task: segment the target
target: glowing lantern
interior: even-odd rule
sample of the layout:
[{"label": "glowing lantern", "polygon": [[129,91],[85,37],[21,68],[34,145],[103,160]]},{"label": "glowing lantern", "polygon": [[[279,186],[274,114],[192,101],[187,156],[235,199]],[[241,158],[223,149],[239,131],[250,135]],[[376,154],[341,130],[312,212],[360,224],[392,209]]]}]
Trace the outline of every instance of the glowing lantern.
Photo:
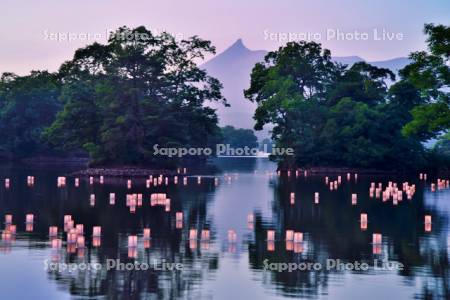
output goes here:
[{"label": "glowing lantern", "polygon": [[228,230],[228,242],[231,243],[235,243],[237,239],[237,235],[235,231],[236,230],[230,229],[232,230]]},{"label": "glowing lantern", "polygon": [[293,239],[294,243],[302,243],[303,241],[303,233],[301,232],[294,232],[294,234]]},{"label": "glowing lantern", "polygon": [[372,244],[376,245],[380,245],[382,242],[382,235],[379,233],[374,233],[372,236]]},{"label": "glowing lantern", "polygon": [[128,236],[128,247],[133,248],[137,247],[137,236],[135,235],[130,235],[132,236]]},{"label": "glowing lantern", "polygon": [[115,198],[115,193],[110,193],[109,196],[109,201],[110,205],[115,205],[115,200],[116,196]]},{"label": "glowing lantern", "polygon": [[34,215],[32,214],[27,214],[26,217],[26,223],[33,223],[34,221]]},{"label": "glowing lantern", "polygon": [[6,225],[11,224],[12,224],[12,218],[13,218],[11,214],[7,214],[6,216],[5,214],[5,223]]},{"label": "glowing lantern", "polygon": [[202,230],[201,235],[201,240],[210,240],[210,231],[208,230]]},{"label": "glowing lantern", "polygon": [[151,229],[149,228],[144,228],[143,231],[143,236],[144,240],[149,240],[151,237]]},{"label": "glowing lantern", "polygon": [[352,194],[352,205],[356,205],[357,203],[357,194]]},{"label": "glowing lantern", "polygon": [[56,226],[50,226],[49,229],[49,236],[52,237],[56,237],[58,233],[58,227]]},{"label": "glowing lantern", "polygon": [[286,230],[286,235],[285,240],[288,241],[293,241],[294,237],[294,231],[292,230]]},{"label": "glowing lantern", "polygon": [[101,226],[94,226],[93,229],[93,234],[92,232],[93,237],[100,237],[101,235]]},{"label": "glowing lantern", "polygon": [[189,240],[196,240],[197,238],[197,230],[195,229],[190,229],[189,234]]},{"label": "glowing lantern", "polygon": [[275,239],[275,231],[273,230],[267,230],[267,240],[270,241],[274,241]]}]

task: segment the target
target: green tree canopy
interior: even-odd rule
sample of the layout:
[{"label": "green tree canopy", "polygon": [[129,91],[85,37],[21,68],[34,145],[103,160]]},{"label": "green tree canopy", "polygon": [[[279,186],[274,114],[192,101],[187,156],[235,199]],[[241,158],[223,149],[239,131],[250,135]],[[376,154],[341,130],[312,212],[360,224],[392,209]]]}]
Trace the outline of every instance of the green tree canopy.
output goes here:
[{"label": "green tree canopy", "polygon": [[226,105],[226,101],[221,94],[221,83],[197,66],[197,61],[203,59],[205,54],[214,53],[215,49],[209,42],[196,37],[180,41],[165,33],[154,35],[142,26],[132,29],[124,27],[117,30],[105,45],[95,43],[76,51],[73,59],[63,64],[59,72],[64,83],[62,98],[65,104],[64,109],[44,135],[47,140],[68,150],[82,148],[88,151],[94,163],[111,163],[128,164],[161,162],[161,157],[155,158],[152,154],[153,145],[158,144],[162,147],[204,147],[215,141],[219,136],[218,120],[214,110],[203,105],[207,101],[220,101]]}]

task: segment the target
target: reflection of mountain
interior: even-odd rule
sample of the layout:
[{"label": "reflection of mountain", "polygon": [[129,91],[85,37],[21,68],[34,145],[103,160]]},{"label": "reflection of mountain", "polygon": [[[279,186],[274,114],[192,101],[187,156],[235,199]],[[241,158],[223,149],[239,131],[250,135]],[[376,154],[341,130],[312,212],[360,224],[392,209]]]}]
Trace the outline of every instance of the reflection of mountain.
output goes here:
[{"label": "reflection of mountain", "polygon": [[[225,108],[221,106],[213,105],[213,107],[218,108],[218,112],[222,125],[232,125],[236,127],[248,128],[252,128],[254,124],[252,117],[256,106],[244,98],[243,94],[243,90],[248,88],[250,75],[252,68],[257,62],[262,61],[267,52],[263,50],[254,51],[247,48],[240,38],[233,45],[201,66],[213,76],[220,80],[224,86],[223,93],[231,105],[231,107]],[[379,67],[389,68],[396,72],[408,63],[408,59],[403,57],[384,61],[368,62]],[[334,57],[337,62],[350,65],[356,62],[365,60],[357,56],[348,56],[346,57]]]}]

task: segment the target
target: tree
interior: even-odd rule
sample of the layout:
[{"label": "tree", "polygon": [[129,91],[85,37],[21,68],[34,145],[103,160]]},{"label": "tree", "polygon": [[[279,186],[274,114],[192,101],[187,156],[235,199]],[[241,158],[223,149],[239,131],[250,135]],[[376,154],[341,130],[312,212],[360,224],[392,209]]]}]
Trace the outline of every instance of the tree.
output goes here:
[{"label": "tree", "polygon": [[158,144],[162,147],[206,147],[217,139],[219,135],[218,120],[214,110],[203,106],[205,101],[219,101],[226,105],[226,101],[221,94],[221,83],[216,79],[211,77],[197,66],[196,61],[204,58],[205,53],[214,53],[215,49],[210,42],[194,37],[178,42],[168,34],[154,35],[143,26],[132,29],[121,27],[113,34],[106,45],[96,43],[76,51],[73,59],[62,66],[59,72],[65,84],[63,94],[65,106],[51,127],[45,133],[46,139],[66,149],[84,148],[88,152],[94,163],[136,164],[145,163],[160,163],[164,158],[153,156],[153,145]]},{"label": "tree", "polygon": [[414,118],[409,111],[424,103],[419,91],[412,83],[402,81],[389,88],[387,81],[395,81],[395,76],[390,70],[373,66],[364,62],[357,63],[350,67],[332,62],[330,51],[313,42],[290,43],[267,55],[263,63],[256,64],[251,75],[251,85],[244,93],[249,100],[258,103],[254,117],[256,122],[255,129],[260,130],[267,124],[273,124],[272,137],[277,148],[293,147],[295,155],[274,157],[280,168],[303,167],[316,166],[394,168],[401,169],[422,167],[426,162],[424,147],[417,138],[402,136],[401,129]]},{"label": "tree", "polygon": [[224,144],[229,144],[233,148],[242,148],[246,147],[251,148],[258,148],[257,138],[254,134],[253,130],[249,129],[235,128],[232,126],[226,126],[220,129],[222,134]]},{"label": "tree", "polygon": [[410,55],[413,62],[400,71],[403,80],[408,82],[415,86],[419,91],[425,103],[412,109],[413,120],[404,126],[403,133],[407,136],[415,136],[423,140],[427,140],[438,136],[450,128],[450,92],[450,27],[442,25],[426,24],[424,30],[427,35],[428,52],[425,51],[415,52]]},{"label": "tree", "polygon": [[51,73],[44,71],[32,71],[30,75],[21,77],[11,73],[4,73],[0,80],[0,142],[1,156],[14,159],[47,154],[52,153],[52,150],[42,141],[41,136],[42,131],[53,122],[57,112],[61,109],[62,105],[58,99],[60,92],[61,84],[56,74]]}]

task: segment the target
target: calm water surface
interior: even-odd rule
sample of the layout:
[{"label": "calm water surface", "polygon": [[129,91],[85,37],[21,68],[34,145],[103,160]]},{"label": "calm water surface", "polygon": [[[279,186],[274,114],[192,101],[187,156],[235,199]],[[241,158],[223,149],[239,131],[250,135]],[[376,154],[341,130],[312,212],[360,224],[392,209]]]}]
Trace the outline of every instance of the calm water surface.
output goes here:
[{"label": "calm water surface", "polygon": [[[188,177],[188,185],[174,185],[146,188],[143,180],[134,183],[132,189],[126,189],[126,179],[105,180],[105,184],[91,184],[84,178],[77,189],[71,176],[67,178],[67,186],[61,189],[56,186],[57,177],[72,173],[69,168],[29,168],[9,165],[0,167],[0,217],[2,229],[5,214],[12,214],[17,233],[14,238],[0,240],[0,299],[155,299],[159,298],[226,299],[281,299],[290,298],[325,299],[450,299],[449,240],[450,190],[430,191],[430,181],[426,183],[415,178],[359,177],[358,181],[347,181],[344,173],[342,184],[337,191],[330,191],[322,177],[269,176],[267,172],[274,172],[276,165],[264,159],[230,159],[216,161],[218,170],[213,174],[207,172],[198,186],[196,177]],[[371,181],[382,182],[384,187],[389,180],[400,183],[407,180],[418,187],[412,200],[405,199],[396,206],[392,203],[369,198],[368,190]],[[63,234],[63,216],[70,213],[77,224],[84,224],[86,248],[69,251]],[[366,263],[369,267],[366,271],[326,268],[326,261],[331,260]],[[274,270],[275,263],[295,263],[299,266],[309,262],[321,264],[321,270],[283,271]],[[122,263],[140,263],[149,266],[148,270],[107,269],[108,259],[118,259]],[[171,199],[170,212],[162,206],[150,206],[150,193],[164,192]],[[52,249],[48,235],[48,226],[58,226],[63,242],[61,249]],[[125,200],[127,193],[143,193],[143,204],[131,214]],[[283,240],[287,229],[304,232],[304,243],[293,245]],[[210,230],[210,241],[189,241],[189,229]],[[93,245],[92,226],[102,226],[101,245]],[[389,266],[404,266],[403,270],[385,268],[381,270],[374,268],[374,260],[390,262]],[[128,235],[139,235],[136,252],[128,250]],[[35,214],[33,231],[26,231],[25,214]],[[361,213],[367,213],[369,222],[366,230],[361,230],[359,220]],[[160,270],[164,263],[180,263],[181,270]],[[142,228],[151,228],[151,241],[143,243]],[[373,232],[382,234],[382,245],[372,245]],[[425,230],[424,215],[432,215],[431,232]],[[275,243],[269,244],[266,237],[269,229],[275,230]],[[175,212],[183,212],[182,229],[175,221]],[[26,175],[35,175],[35,185],[27,188]],[[236,242],[227,241],[230,228],[236,232]],[[111,191],[117,194],[115,206],[108,203]],[[351,205],[351,193],[358,193],[358,205]],[[314,204],[314,192],[320,192],[320,204]],[[4,178],[11,178],[11,188],[4,188]],[[296,192],[295,205],[290,204],[290,192]],[[95,206],[90,204],[90,194],[96,194]],[[248,223],[248,214],[254,214],[254,222]],[[213,176],[219,177],[220,183],[215,187]],[[70,270],[63,270],[62,266],[77,266]]]}]

